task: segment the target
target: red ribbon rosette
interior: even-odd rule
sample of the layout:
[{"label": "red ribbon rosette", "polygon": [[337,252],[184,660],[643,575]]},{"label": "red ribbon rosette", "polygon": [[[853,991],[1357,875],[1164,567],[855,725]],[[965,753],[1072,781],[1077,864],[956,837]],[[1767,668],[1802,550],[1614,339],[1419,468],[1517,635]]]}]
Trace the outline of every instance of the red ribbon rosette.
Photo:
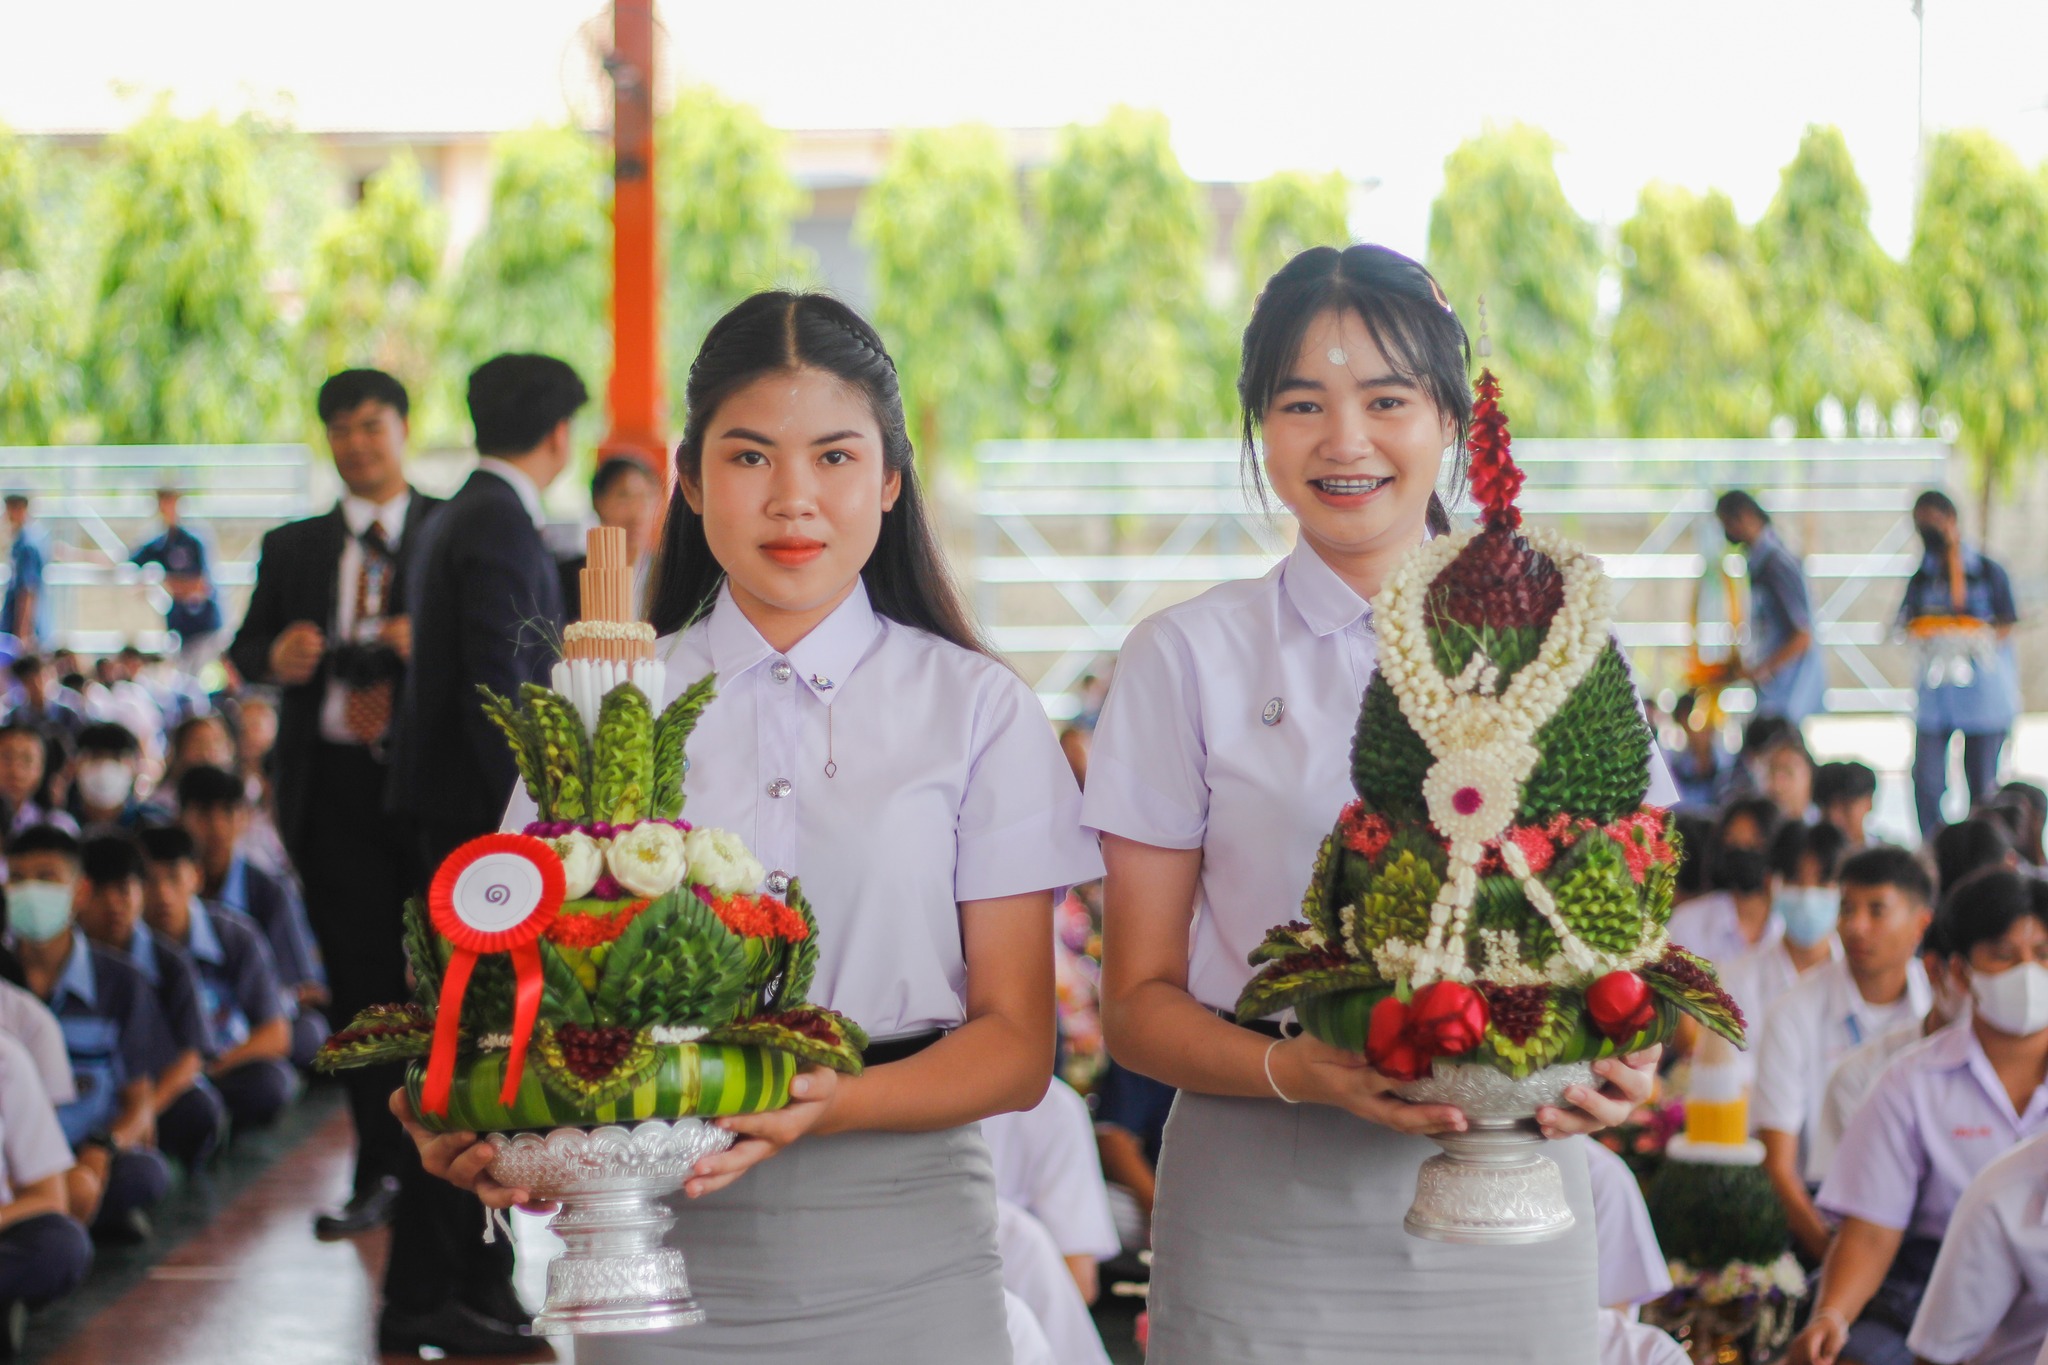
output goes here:
[{"label": "red ribbon rosette", "polygon": [[444,859],[429,888],[428,907],[434,927],[454,947],[442,980],[432,1048],[421,1097],[423,1112],[446,1115],[456,1059],[462,1001],[479,954],[509,951],[516,974],[515,1013],[500,1102],[510,1106],[517,1095],[545,984],[538,941],[558,913],[565,897],[565,874],[557,853],[541,839],[519,834],[492,834],[465,843]]}]

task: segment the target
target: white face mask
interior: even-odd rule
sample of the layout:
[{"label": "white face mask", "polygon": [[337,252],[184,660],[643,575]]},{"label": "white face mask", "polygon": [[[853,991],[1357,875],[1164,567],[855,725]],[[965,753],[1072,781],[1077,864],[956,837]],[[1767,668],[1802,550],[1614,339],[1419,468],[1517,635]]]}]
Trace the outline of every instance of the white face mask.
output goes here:
[{"label": "white face mask", "polygon": [[2048,1028],[2048,966],[2027,962],[1995,974],[1971,973],[1970,990],[1978,1014],[1987,1024],[2001,1032],[2016,1037],[2032,1035]]},{"label": "white face mask", "polygon": [[124,806],[131,792],[134,779],[133,774],[126,764],[118,762],[99,761],[81,765],[77,774],[77,781],[80,791],[87,803],[97,809],[115,809]]}]

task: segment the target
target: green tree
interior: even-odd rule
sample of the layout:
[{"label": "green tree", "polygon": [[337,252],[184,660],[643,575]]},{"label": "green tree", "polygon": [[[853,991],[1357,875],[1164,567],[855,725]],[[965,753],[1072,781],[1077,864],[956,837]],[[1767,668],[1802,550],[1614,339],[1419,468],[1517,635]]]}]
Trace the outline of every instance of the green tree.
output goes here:
[{"label": "green tree", "polygon": [[1039,217],[1044,224],[1037,285],[1043,365],[1033,392],[1056,435],[1078,437],[1156,437],[1215,434],[1229,431],[1230,387],[1218,319],[1205,297],[1204,280],[1210,225],[1201,194],[1173,154],[1165,117],[1118,106],[1100,125],[1068,127],[1038,188]]},{"label": "green tree", "polygon": [[261,248],[265,205],[249,131],[211,116],[181,120],[160,106],[110,140],[97,206],[108,236],[97,272],[91,332],[83,360],[86,396],[108,442],[242,442],[274,438],[290,431],[290,365],[278,314],[265,288],[266,259]]},{"label": "green tree", "polygon": [[1911,291],[1929,325],[1932,340],[1922,381],[1927,399],[1955,421],[1958,446],[1975,464],[1983,515],[1988,522],[1994,492],[2048,447],[2048,180],[2024,167],[2010,149],[1980,130],[1943,133],[1932,142],[1908,269]]},{"label": "green tree", "polygon": [[745,296],[765,288],[802,286],[814,276],[811,254],[793,243],[793,224],[807,210],[808,198],[787,169],[783,135],[769,127],[754,109],[700,85],[683,90],[656,126],[656,173],[662,238],[664,366],[671,403],[680,413],[687,371],[711,323]]},{"label": "green tree", "polygon": [[1817,409],[1830,395],[1851,410],[1866,398],[1883,410],[1914,393],[1914,358],[1924,347],[1925,330],[1908,304],[1901,267],[1881,249],[1868,227],[1869,202],[1841,132],[1833,127],[1809,126],[1794,158],[1781,172],[1780,188],[1757,227],[1756,238],[1766,280],[1760,309],[1770,349],[1773,395],[1778,412],[1795,420],[1802,435],[1822,434]]},{"label": "green tree", "polygon": [[589,432],[603,425],[603,394],[610,372],[610,176],[596,144],[584,133],[564,127],[539,127],[502,136],[493,144],[496,161],[486,228],[468,248],[454,282],[442,349],[442,382],[450,386],[450,411],[462,411],[462,388],[470,370],[493,355],[509,351],[537,351],[556,356],[574,367],[594,396],[581,424]]},{"label": "green tree", "polygon": [[1236,231],[1235,251],[1240,271],[1240,299],[1247,310],[1273,273],[1304,249],[1325,245],[1343,248],[1351,243],[1348,217],[1350,184],[1339,171],[1320,175],[1296,171],[1282,171],[1250,185]]},{"label": "green tree", "polygon": [[1764,436],[1771,416],[1764,338],[1756,313],[1759,274],[1753,244],[1727,196],[1715,190],[1700,197],[1682,188],[1654,182],[1642,190],[1636,214],[1619,230],[1623,252],[1621,301],[1612,332],[1615,403],[1622,432],[1635,438]]},{"label": "green tree", "polygon": [[1459,145],[1445,160],[1445,183],[1430,212],[1428,261],[1450,301],[1477,336],[1477,300],[1485,298],[1493,354],[1489,363],[1501,379],[1518,431],[1547,437],[1591,435],[1598,427],[1598,397],[1595,385],[1597,284],[1602,258],[1595,231],[1567,201],[1555,171],[1556,144],[1546,133],[1522,123],[1503,128],[1492,127]]},{"label": "green tree", "polygon": [[881,176],[863,201],[854,230],[874,263],[876,321],[898,363],[913,437],[925,459],[968,452],[974,439],[1015,433],[1030,337],[1019,315],[1027,246],[1014,169],[1000,135],[979,125],[907,132],[895,144]]},{"label": "green tree", "polygon": [[0,445],[45,443],[52,440],[77,398],[77,377],[72,344],[56,288],[46,268],[38,159],[25,140],[0,126]]},{"label": "green tree", "polygon": [[[442,217],[429,201],[419,165],[404,151],[368,179],[360,203],[331,219],[317,237],[309,270],[301,338],[305,378],[312,384],[343,368],[372,366],[396,375],[416,396],[429,393],[436,370],[431,295],[438,273],[445,228]],[[423,415],[415,411],[414,426],[423,426]]]}]

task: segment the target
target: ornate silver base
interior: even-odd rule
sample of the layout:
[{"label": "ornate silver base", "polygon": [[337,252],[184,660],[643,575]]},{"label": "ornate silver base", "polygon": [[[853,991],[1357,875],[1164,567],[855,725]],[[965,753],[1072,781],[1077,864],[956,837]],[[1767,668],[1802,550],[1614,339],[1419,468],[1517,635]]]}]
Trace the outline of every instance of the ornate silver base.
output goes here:
[{"label": "ornate silver base", "polygon": [[503,1149],[489,1167],[493,1179],[561,1205],[548,1224],[567,1245],[549,1268],[547,1300],[534,1325],[535,1334],[585,1334],[660,1330],[692,1325],[705,1317],[691,1293],[681,1252],[663,1244],[676,1215],[662,1200],[679,1189],[698,1159],[731,1146],[735,1136],[698,1118],[589,1129],[565,1128],[500,1136]]},{"label": "ornate silver base", "polygon": [[1402,1086],[1397,1093],[1412,1102],[1456,1104],[1471,1124],[1466,1132],[1432,1137],[1444,1152],[1425,1161],[1418,1174],[1417,1193],[1403,1224],[1410,1235],[1445,1242],[1500,1245],[1544,1242],[1564,1235],[1576,1222],[1565,1196],[1561,1170],[1542,1150],[1546,1142],[1532,1117],[1540,1107],[1561,1104],[1566,1088],[1595,1081],[1589,1063],[1575,1063],[1543,1069],[1519,1081],[1489,1067],[1437,1062],[1431,1077]]}]

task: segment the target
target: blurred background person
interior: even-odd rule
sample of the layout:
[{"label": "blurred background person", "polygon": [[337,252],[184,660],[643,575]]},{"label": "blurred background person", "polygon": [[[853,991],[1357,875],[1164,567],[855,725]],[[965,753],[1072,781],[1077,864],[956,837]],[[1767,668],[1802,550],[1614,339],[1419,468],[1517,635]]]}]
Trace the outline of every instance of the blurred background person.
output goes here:
[{"label": "blurred background person", "polygon": [[176,487],[165,486],[156,491],[159,532],[130,550],[129,562],[138,566],[157,564],[164,572],[164,587],[171,600],[165,614],[165,628],[177,636],[180,666],[187,674],[196,674],[224,647],[222,610],[211,570],[212,556],[205,540],[194,529],[181,523],[181,493]]},{"label": "blurred background person", "polygon": [[32,518],[29,496],[16,492],[5,495],[5,518],[10,537],[9,558],[10,576],[4,596],[0,596],[0,631],[12,635],[22,653],[31,653],[54,642],[53,617],[44,572],[53,554],[46,530]]},{"label": "blurred background person", "polygon": [[1782,543],[1760,503],[1747,491],[1732,490],[1720,495],[1715,511],[1728,540],[1742,549],[1747,559],[1750,585],[1751,632],[1741,660],[1741,673],[1756,686],[1756,715],[1780,717],[1797,725],[1824,708],[1825,666],[1816,635],[1808,581],[1799,559]]},{"label": "blurred background person", "polygon": [[[647,465],[635,456],[610,456],[600,463],[590,483],[591,502],[599,525],[621,529],[626,533],[628,562],[633,568],[632,607],[636,620],[645,617],[646,589],[652,559],[655,525],[663,506],[661,491]],[[587,562],[587,553],[562,558],[560,568],[566,617],[570,620],[580,619],[580,572]]]}]

